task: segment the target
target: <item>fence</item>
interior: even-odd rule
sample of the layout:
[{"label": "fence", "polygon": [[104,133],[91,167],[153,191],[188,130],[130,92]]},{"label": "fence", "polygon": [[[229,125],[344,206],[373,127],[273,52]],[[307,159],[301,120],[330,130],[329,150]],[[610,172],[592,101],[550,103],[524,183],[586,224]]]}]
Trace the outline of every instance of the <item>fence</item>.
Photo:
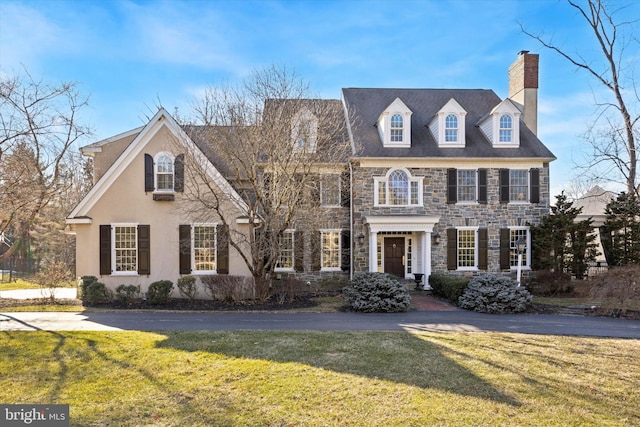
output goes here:
[{"label": "fence", "polygon": [[0,263],[0,283],[12,282],[18,278],[33,275],[38,271],[39,260],[32,258],[20,258],[10,257],[10,258]]}]

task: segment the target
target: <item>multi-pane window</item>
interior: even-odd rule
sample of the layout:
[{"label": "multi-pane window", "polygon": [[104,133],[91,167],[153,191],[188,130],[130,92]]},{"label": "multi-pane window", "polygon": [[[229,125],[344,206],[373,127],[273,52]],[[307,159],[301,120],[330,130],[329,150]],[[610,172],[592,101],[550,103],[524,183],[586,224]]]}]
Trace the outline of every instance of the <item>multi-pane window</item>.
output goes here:
[{"label": "multi-pane window", "polygon": [[407,171],[401,169],[391,170],[387,177],[378,177],[374,178],[376,191],[375,199],[374,201],[375,205],[390,205],[411,206],[420,205],[422,202],[422,191],[421,186],[423,178],[419,177],[411,177]]},{"label": "multi-pane window", "polygon": [[512,142],[512,134],[513,130],[512,125],[512,120],[511,116],[505,114],[500,117],[499,124],[499,142]]},{"label": "multi-pane window", "polygon": [[528,189],[529,191],[529,183],[528,181],[529,171],[525,170],[517,170],[511,169],[509,172],[509,195],[510,201],[515,202],[521,201],[521,202],[529,200]]},{"label": "multi-pane window", "polygon": [[406,239],[407,247],[407,261],[406,265],[408,274],[412,274],[413,272],[413,253],[412,242],[412,238],[408,238]]},{"label": "multi-pane window", "polygon": [[[517,244],[518,240],[522,239],[526,242],[528,242],[528,228],[511,228],[509,231],[510,257],[510,266],[514,267],[518,267],[518,257]],[[527,268],[528,264],[528,258],[527,254],[529,250],[528,243],[524,251],[522,259],[522,266]]]},{"label": "multi-pane window", "polygon": [[475,170],[457,170],[457,202],[473,202],[477,201],[476,192],[477,191],[476,178],[477,175]]},{"label": "multi-pane window", "polygon": [[170,155],[166,154],[162,154],[157,157],[156,162],[156,187],[157,191],[174,191],[174,164],[173,159]]},{"label": "multi-pane window", "polygon": [[460,228],[457,233],[457,264],[459,269],[472,269],[477,267],[477,237],[476,239],[477,229],[470,229]]},{"label": "multi-pane window", "polygon": [[294,268],[294,231],[285,231],[279,238],[279,254],[278,259],[276,265],[276,269],[286,269],[290,270]]},{"label": "multi-pane window", "polygon": [[137,273],[137,225],[118,225],[114,226],[113,239],[113,271],[116,272],[126,272]]},{"label": "multi-pane window", "polygon": [[399,114],[395,114],[391,117],[390,136],[390,142],[403,142],[403,117]]},{"label": "multi-pane window", "polygon": [[453,114],[449,114],[445,119],[445,142],[458,142],[458,120],[457,116]]},{"label": "multi-pane window", "polygon": [[193,236],[192,242],[193,266],[193,271],[204,272],[211,272],[216,270],[216,229],[214,225],[195,225],[192,230]]},{"label": "multi-pane window", "polygon": [[322,175],[320,184],[321,188],[320,194],[322,206],[340,206],[340,182],[341,176],[337,174],[326,174]]},{"label": "multi-pane window", "polygon": [[340,232],[337,230],[333,231],[322,231],[321,237],[322,243],[321,265],[323,269],[333,269],[340,268],[340,258],[341,254],[340,251],[341,247],[340,243]]}]

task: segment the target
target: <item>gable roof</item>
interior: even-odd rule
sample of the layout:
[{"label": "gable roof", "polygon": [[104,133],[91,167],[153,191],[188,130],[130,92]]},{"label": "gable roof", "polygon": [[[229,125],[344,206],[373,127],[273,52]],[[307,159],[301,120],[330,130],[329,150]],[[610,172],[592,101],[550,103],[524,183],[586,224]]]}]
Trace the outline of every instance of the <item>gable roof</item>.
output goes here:
[{"label": "gable roof", "polygon": [[[540,159],[551,162],[555,157],[547,147],[521,121],[520,132],[520,146],[516,148],[494,148],[476,125],[485,116],[502,101],[492,90],[478,89],[411,89],[371,88],[344,88],[343,93],[343,101],[350,115],[348,123],[353,144],[361,149],[359,157],[382,158],[386,157],[417,158],[495,158]],[[380,114],[395,98],[400,98],[413,113],[411,117],[411,148],[397,148],[383,147],[375,125]],[[438,112],[452,97],[467,113],[465,122],[466,148],[440,148],[428,130],[427,125]]]},{"label": "gable roof", "polygon": [[[98,181],[67,217],[67,223],[86,223],[91,221],[87,214],[91,209],[112,185],[138,154],[140,154],[149,141],[165,126],[181,143],[190,145],[189,152],[201,152],[191,139],[175,121],[167,111],[161,108],[139,132],[135,138],[102,176]],[[247,204],[211,162],[207,161],[204,167],[210,177],[229,197],[236,207],[243,212],[248,212]],[[111,137],[103,141],[111,141]]]}]

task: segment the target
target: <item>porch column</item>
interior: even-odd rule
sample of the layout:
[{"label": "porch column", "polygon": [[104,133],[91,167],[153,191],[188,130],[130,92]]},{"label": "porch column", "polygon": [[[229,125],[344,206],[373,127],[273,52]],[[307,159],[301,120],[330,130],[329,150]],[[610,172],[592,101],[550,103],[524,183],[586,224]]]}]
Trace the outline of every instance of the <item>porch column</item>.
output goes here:
[{"label": "porch column", "polygon": [[422,233],[422,239],[423,257],[422,262],[424,275],[423,282],[423,289],[429,290],[430,288],[428,280],[431,273],[431,232],[427,232]]},{"label": "porch column", "polygon": [[377,232],[370,231],[369,236],[369,272],[377,272]]}]

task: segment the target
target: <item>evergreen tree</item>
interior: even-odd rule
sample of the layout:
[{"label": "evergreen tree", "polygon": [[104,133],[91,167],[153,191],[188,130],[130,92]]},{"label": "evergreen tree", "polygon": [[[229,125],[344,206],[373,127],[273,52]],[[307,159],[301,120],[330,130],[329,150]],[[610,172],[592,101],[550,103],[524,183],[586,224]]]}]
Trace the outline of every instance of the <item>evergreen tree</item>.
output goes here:
[{"label": "evergreen tree", "polygon": [[612,266],[620,266],[630,264],[636,264],[640,263],[640,200],[633,194],[629,194],[622,192],[617,199],[611,201],[607,206],[605,210],[607,217],[604,225],[601,230],[602,240],[608,264]]}]

